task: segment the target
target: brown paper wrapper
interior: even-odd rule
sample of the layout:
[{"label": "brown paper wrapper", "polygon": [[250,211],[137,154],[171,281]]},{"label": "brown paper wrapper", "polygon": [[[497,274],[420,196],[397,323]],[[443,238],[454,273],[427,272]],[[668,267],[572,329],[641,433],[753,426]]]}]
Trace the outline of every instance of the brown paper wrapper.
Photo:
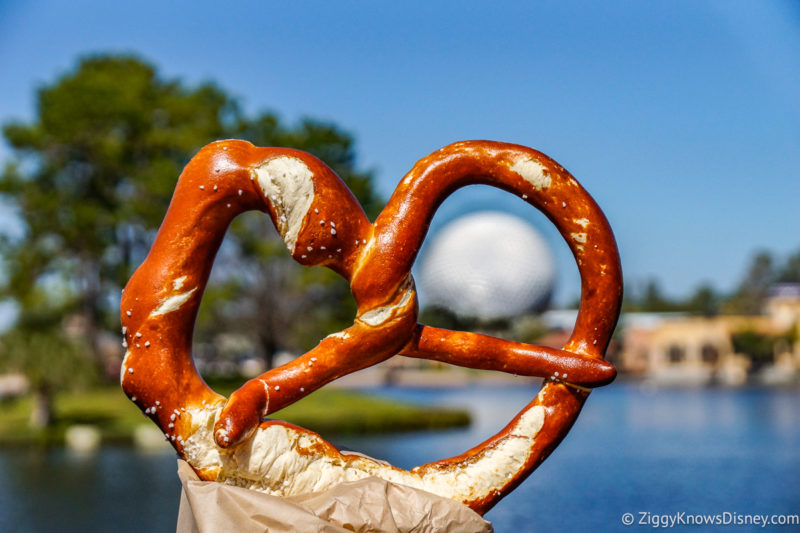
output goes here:
[{"label": "brown paper wrapper", "polygon": [[215,533],[229,531],[240,533],[260,532],[383,533],[411,532],[415,533],[446,532],[493,533],[492,525],[464,504],[417,489],[392,483],[376,477],[341,484],[325,491],[282,498],[243,488],[230,486],[219,483],[201,481],[186,461],[178,460],[178,473],[183,486],[176,533]]}]

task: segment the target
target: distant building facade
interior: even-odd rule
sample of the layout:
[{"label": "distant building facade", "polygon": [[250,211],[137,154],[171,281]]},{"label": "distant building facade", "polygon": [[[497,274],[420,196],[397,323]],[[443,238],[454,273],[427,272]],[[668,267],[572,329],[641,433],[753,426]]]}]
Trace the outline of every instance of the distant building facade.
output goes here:
[{"label": "distant building facade", "polygon": [[701,385],[714,382],[736,385],[746,382],[749,365],[748,357],[734,353],[730,325],[722,318],[696,318],[677,315],[652,315],[642,316],[630,315],[625,317],[622,326],[624,330],[623,349],[620,358],[621,371],[652,380],[660,384],[677,385]]},{"label": "distant building facade", "polygon": [[758,372],[754,379],[767,384],[786,384],[796,382],[800,376],[800,342],[796,333],[800,331],[800,284],[776,285],[770,292],[763,315],[755,317],[740,316],[694,317],[678,314],[659,314],[637,313],[622,316],[623,348],[617,361],[621,371],[650,380],[657,384],[678,385],[700,385],[714,383],[737,385],[746,383],[753,365],[749,356],[736,353],[732,339],[737,332],[748,331],[773,336],[783,335],[786,339],[775,343],[772,361]]}]

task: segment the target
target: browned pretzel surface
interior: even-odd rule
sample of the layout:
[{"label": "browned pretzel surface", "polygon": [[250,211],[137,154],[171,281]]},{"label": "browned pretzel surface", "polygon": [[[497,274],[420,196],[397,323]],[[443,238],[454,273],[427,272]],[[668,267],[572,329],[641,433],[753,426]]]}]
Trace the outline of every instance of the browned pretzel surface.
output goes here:
[{"label": "browned pretzel surface", "polygon": [[[311,155],[297,150],[256,147],[244,141],[220,141],[203,148],[189,163],[181,175],[170,206],[150,252],[124,290],[121,307],[123,330],[127,347],[120,380],[126,393],[159,426],[178,452],[202,477],[283,496],[322,489],[337,483],[374,475],[456,499],[483,513],[530,474],[567,434],[591,388],[612,381],[616,372],[603,358],[618,317],[622,285],[618,253],[609,224],[592,198],[564,168],[537,151],[517,145],[485,141],[460,142],[444,148],[419,161],[404,178],[373,225],[337,174]],[[417,296],[410,272],[437,206],[453,191],[468,184],[487,184],[512,192],[543,212],[556,226],[576,258],[582,282],[581,305],[573,333],[562,351],[467,332],[450,331],[417,324]],[[465,366],[547,378],[538,395],[497,435],[461,455],[406,471],[356,455],[343,454],[314,433],[280,421],[262,419],[337,378],[399,354]],[[244,384],[227,399],[214,393],[198,375],[191,357],[192,330],[216,252],[232,219],[246,210],[262,210],[270,216],[294,259],[304,265],[323,265],[337,272],[349,282],[359,310],[351,327],[323,339],[313,350]]]}]

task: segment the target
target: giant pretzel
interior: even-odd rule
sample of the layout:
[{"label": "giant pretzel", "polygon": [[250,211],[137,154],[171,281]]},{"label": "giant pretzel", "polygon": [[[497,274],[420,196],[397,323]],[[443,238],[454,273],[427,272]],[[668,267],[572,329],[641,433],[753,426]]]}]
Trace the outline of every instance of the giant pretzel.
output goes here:
[{"label": "giant pretzel", "polygon": [[[170,206],[150,252],[123,292],[121,314],[126,350],[120,379],[125,392],[160,428],[177,451],[202,478],[283,496],[322,490],[339,483],[374,476],[455,499],[483,514],[526,478],[562,440],[575,420],[591,388],[612,381],[615,368],[602,360],[618,317],[622,286],[619,257],[611,229],[597,204],[565,169],[541,153],[523,146],[485,141],[460,142],[444,148],[419,161],[400,183],[383,211],[372,225],[347,187],[324,163],[307,153],[289,149],[256,147],[248,142],[231,140],[212,143],[199,151],[181,174]],[[487,184],[510,191],[545,213],[567,241],[578,264],[583,287],[574,333],[561,351],[467,332],[450,331],[417,324],[417,296],[410,271],[436,208],[451,192],[468,184]],[[334,379],[385,360],[396,354],[440,361],[462,366],[547,378],[537,396],[500,433],[461,455],[407,470],[341,451],[311,431],[266,417]],[[249,209],[268,213],[295,260],[304,265],[323,265],[347,279],[359,308],[353,326],[324,338],[313,350],[244,384],[227,399],[211,390],[197,373],[191,355],[194,321],[219,245],[232,218]]]}]

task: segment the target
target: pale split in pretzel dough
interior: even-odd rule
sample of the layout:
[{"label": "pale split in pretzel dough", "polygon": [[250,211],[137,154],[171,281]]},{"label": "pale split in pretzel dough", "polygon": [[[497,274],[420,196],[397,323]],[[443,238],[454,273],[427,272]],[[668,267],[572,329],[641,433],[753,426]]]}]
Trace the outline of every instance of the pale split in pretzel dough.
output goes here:
[{"label": "pale split in pretzel dough", "polygon": [[551,182],[551,178],[540,163],[530,158],[520,158],[509,168],[522,177],[532,185],[535,189],[540,190],[544,189],[550,186]]},{"label": "pale split in pretzel dough", "polygon": [[290,253],[294,253],[296,242],[306,215],[314,199],[313,173],[304,162],[294,157],[284,156],[271,159],[254,169],[258,184],[266,197],[270,199],[277,216],[277,228],[283,238]]},{"label": "pale split in pretzel dough", "polygon": [[162,301],[158,308],[151,312],[151,317],[167,314],[179,309],[183,304],[187,302],[195,291],[196,287],[186,292],[173,295]]},{"label": "pale split in pretzel dough", "polygon": [[399,314],[407,310],[409,305],[413,305],[416,294],[416,287],[412,276],[409,274],[398,289],[402,295],[398,303],[380,307],[366,312],[358,316],[357,320],[373,327],[379,326],[385,323]]},{"label": "pale split in pretzel dough", "polygon": [[328,489],[340,483],[376,476],[392,482],[406,485],[459,501],[471,501],[483,498],[515,476],[528,459],[536,436],[544,424],[546,410],[539,404],[525,411],[504,438],[469,461],[457,464],[447,469],[405,470],[359,455],[348,455],[331,451],[319,453],[329,446],[315,433],[280,424],[259,428],[252,437],[230,450],[223,450],[217,447],[213,439],[213,428],[223,404],[186,410],[192,417],[192,435],[185,440],[183,451],[187,461],[199,470],[210,472],[217,471],[217,482],[251,489],[277,496],[289,496]]}]

